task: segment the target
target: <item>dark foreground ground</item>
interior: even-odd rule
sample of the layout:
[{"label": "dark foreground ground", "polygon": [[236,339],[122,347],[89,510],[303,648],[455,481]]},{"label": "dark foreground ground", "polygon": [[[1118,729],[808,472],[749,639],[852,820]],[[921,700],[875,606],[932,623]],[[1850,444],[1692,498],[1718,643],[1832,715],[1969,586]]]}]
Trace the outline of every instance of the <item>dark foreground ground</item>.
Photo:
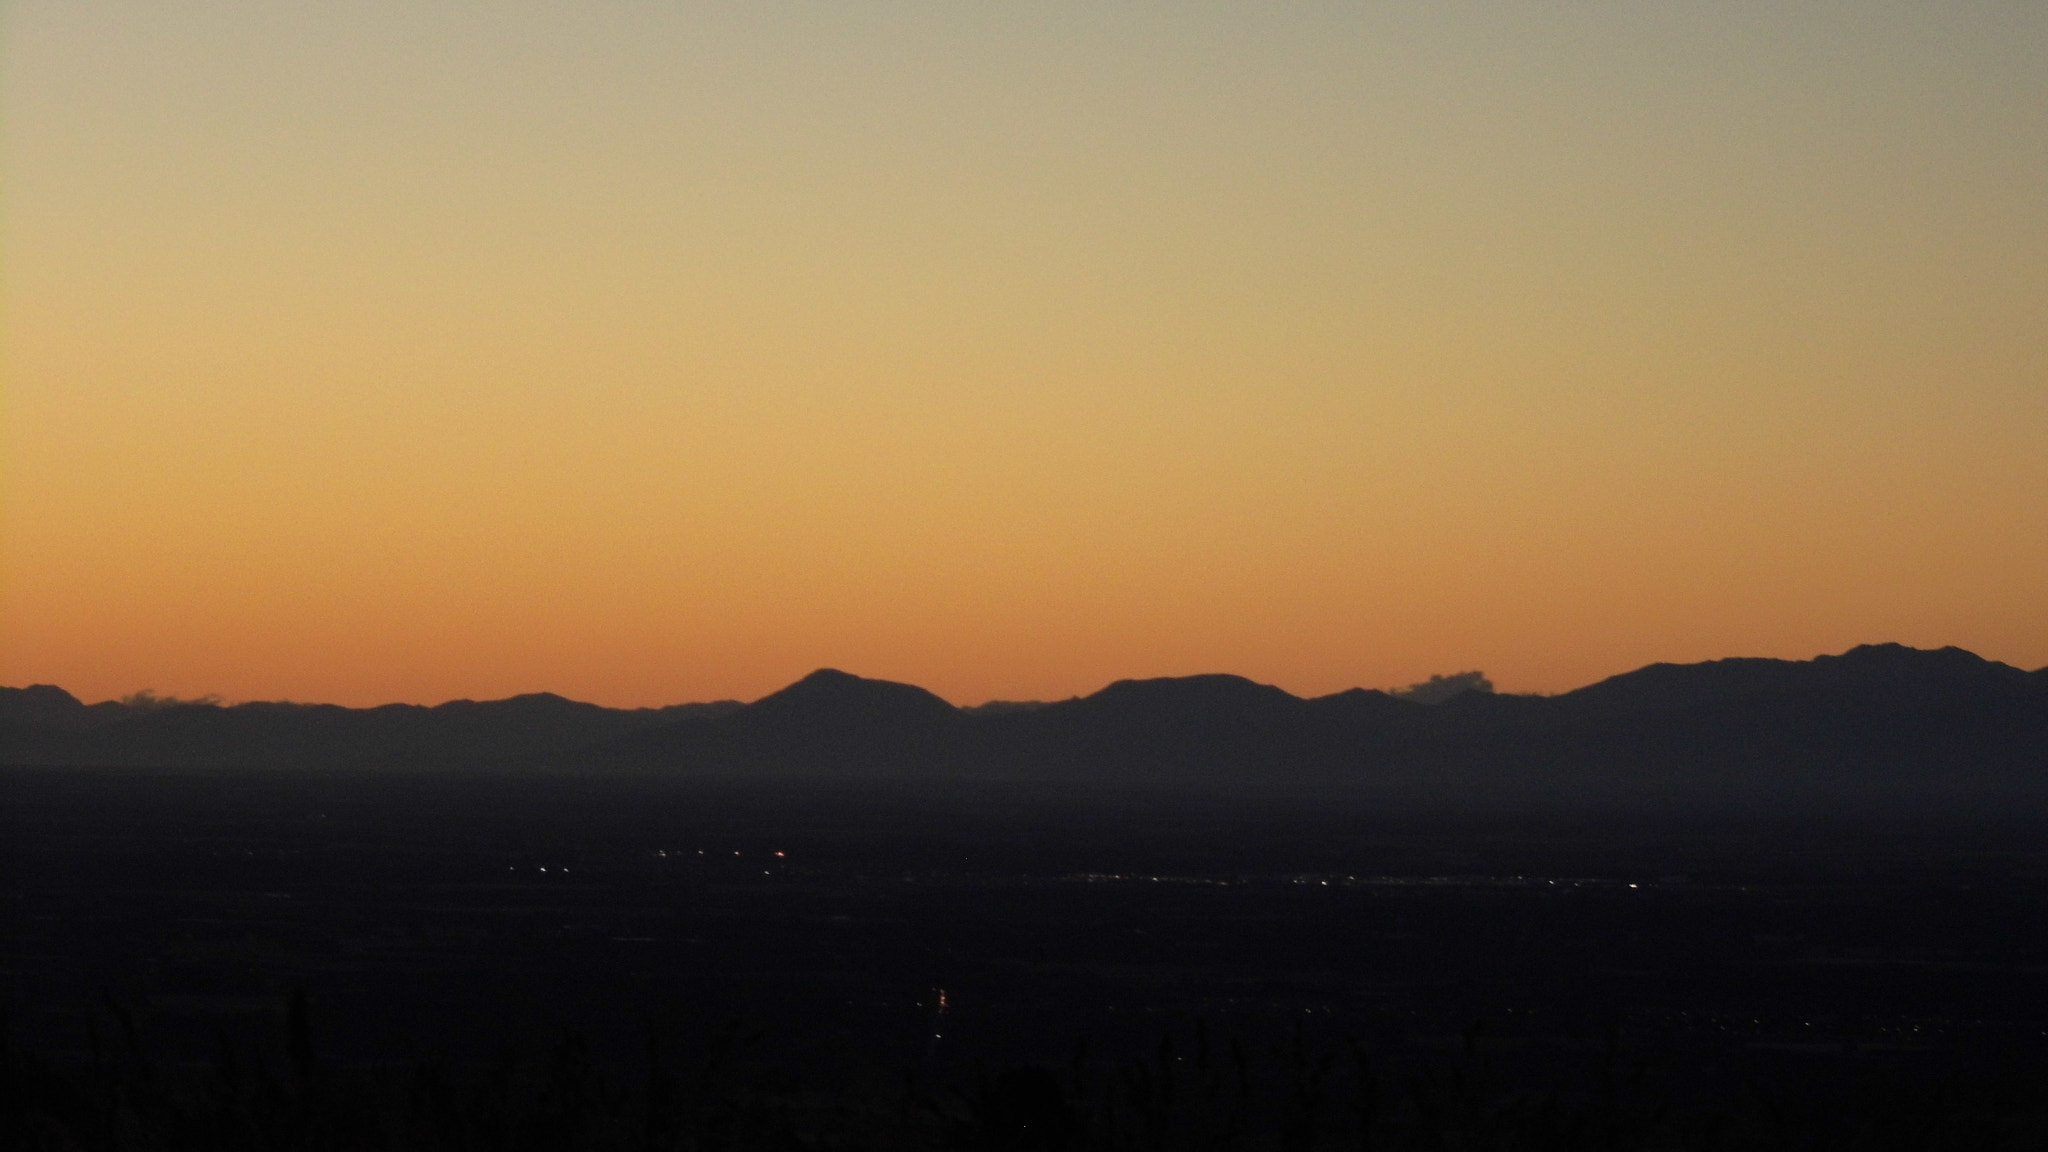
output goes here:
[{"label": "dark foreground ground", "polygon": [[1392,812],[1338,804],[1035,791],[751,790],[639,779],[109,771],[0,771],[0,976],[5,990],[7,1140],[51,1147],[1649,1147],[2045,1147],[2048,1134],[2048,844],[2038,822],[1609,814]]}]

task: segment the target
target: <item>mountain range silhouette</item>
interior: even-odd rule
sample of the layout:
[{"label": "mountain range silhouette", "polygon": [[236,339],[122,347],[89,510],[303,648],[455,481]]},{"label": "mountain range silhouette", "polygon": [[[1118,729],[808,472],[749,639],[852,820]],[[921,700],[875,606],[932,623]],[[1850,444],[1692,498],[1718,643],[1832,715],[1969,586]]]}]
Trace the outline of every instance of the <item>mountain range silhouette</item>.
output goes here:
[{"label": "mountain range silhouette", "polygon": [[1688,665],[1655,664],[1555,697],[1464,691],[1433,704],[1360,688],[1308,700],[1231,674],[1119,681],[1091,695],[1054,703],[959,709],[921,688],[824,669],[749,705],[731,701],[618,711],[542,693],[497,701],[350,709],[330,705],[171,703],[85,705],[58,687],[0,688],[0,763],[157,767],[599,770],[692,775],[710,779],[1035,780],[1159,786],[1410,790],[1508,798],[1621,790],[1802,791],[1818,796],[1876,789],[2048,796],[2048,669],[2029,672],[1952,648],[1925,650],[1884,643],[1807,661],[1728,659]]}]

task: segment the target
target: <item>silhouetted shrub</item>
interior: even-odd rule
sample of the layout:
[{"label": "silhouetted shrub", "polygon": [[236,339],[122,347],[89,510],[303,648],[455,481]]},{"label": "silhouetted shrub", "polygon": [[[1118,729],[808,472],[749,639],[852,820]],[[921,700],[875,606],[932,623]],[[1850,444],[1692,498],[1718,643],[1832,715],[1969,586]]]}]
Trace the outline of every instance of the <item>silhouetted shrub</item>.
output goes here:
[{"label": "silhouetted shrub", "polygon": [[1321,1046],[1298,1026],[1288,1042],[1263,1053],[1234,1038],[1218,1042],[1198,1020],[1190,1038],[1167,1032],[1151,1055],[1096,1067],[1083,1044],[1065,1069],[1038,1065],[970,1069],[927,1088],[912,1069],[878,1077],[853,1068],[833,1087],[810,1085],[748,1058],[755,1036],[734,1023],[693,1038],[650,1024],[643,1069],[600,1067],[581,1038],[565,1034],[535,1057],[508,1048],[496,1061],[463,1069],[427,1060],[399,1066],[335,1067],[318,1060],[313,1016],[302,993],[293,995],[278,1050],[267,1057],[223,1046],[209,1066],[161,1066],[149,1059],[133,1019],[111,1000],[102,1009],[112,1037],[83,1062],[61,1066],[7,1045],[0,1066],[0,1149],[146,1152],[383,1149],[849,1152],[858,1149],[1013,1152],[1308,1152],[1316,1150],[1949,1149],[1979,1151],[2048,1147],[2048,1082],[2037,1074],[1926,1081],[1875,1068],[1802,1093],[1761,1083],[1713,1107],[1678,1108],[1664,1098],[1649,1062],[1628,1052],[1615,1027],[1556,1066],[1549,1085],[1513,1085],[1490,1066],[1479,1025],[1468,1031],[1462,1051],[1437,1065],[1380,1070],[1361,1045]]}]

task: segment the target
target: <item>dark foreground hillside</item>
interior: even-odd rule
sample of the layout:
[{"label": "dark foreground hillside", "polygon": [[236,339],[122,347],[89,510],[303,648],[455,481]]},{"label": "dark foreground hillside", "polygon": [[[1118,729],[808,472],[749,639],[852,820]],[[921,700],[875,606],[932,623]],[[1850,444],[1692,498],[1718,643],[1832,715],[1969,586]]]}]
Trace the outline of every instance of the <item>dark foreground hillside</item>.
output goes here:
[{"label": "dark foreground hillside", "polygon": [[2048,678],[1959,652],[1872,646],[1821,659],[1652,666],[1558,697],[1352,691],[1308,701],[1231,675],[1123,682],[1069,702],[960,709],[918,688],[823,670],[763,700],[620,712],[548,696],[359,710],[287,704],[82,703],[58,688],[0,689],[0,1141],[49,1148],[1458,1148],[2037,1148],[2048,1132]]},{"label": "dark foreground hillside", "polygon": [[1060,787],[731,786],[651,776],[17,769],[0,772],[0,950],[10,1053],[0,1098],[12,1139],[50,1147],[1247,1147],[2040,1147],[2048,1044],[2048,838],[2032,819],[1716,816],[1433,810]]}]

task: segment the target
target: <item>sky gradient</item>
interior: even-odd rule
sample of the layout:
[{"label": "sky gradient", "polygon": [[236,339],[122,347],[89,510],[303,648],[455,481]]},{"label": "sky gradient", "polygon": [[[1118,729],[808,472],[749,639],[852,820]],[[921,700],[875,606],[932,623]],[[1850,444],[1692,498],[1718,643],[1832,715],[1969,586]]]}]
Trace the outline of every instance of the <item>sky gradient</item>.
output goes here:
[{"label": "sky gradient", "polygon": [[2030,669],[2048,663],[2048,14],[2040,3],[831,4],[20,2],[0,12],[0,683],[56,682],[91,700],[137,690],[362,704],[553,691],[614,706],[762,695],[820,665],[922,684],[959,703],[1086,693],[1115,678],[1231,670],[1305,695],[1481,667],[1505,690],[1559,691],[1652,661],[1834,652],[1858,643],[1956,644]]}]

